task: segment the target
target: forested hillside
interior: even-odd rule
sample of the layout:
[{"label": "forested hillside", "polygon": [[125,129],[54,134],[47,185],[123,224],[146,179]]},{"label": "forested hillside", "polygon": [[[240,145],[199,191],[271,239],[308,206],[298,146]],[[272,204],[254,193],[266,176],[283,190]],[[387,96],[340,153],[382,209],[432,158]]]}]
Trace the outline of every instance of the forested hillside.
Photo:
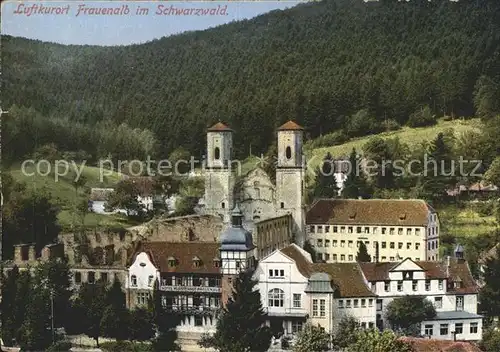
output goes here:
[{"label": "forested hillside", "polygon": [[146,154],[165,156],[180,145],[196,154],[202,153],[205,128],[220,118],[236,130],[235,148],[241,157],[250,150],[264,153],[273,139],[275,126],[292,117],[307,128],[309,138],[339,130],[350,136],[379,132],[388,125],[406,124],[411,114],[427,105],[433,114],[465,116],[478,115],[486,117],[499,111],[500,69],[500,2],[493,0],[426,1],[364,3],[360,0],[330,0],[301,6],[285,11],[275,11],[251,20],[233,23],[210,30],[183,34],[138,45],[115,47],[65,46],[9,37],[2,37],[3,73],[3,108],[14,107],[15,117],[6,122],[5,156],[16,160],[46,143],[54,142],[61,149],[71,151],[83,150],[95,157],[107,156],[142,157]]}]

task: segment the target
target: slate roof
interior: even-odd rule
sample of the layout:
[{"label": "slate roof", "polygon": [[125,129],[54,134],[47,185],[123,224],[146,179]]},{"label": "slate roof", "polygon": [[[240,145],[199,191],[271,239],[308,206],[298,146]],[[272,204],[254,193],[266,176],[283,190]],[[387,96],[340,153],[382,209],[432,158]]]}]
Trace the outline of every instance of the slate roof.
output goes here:
[{"label": "slate roof", "polygon": [[206,130],[209,132],[233,132],[233,130],[223,123],[222,122],[218,122],[211,127]]},{"label": "slate roof", "polygon": [[285,131],[289,130],[293,131],[294,130],[299,131],[304,130],[304,128],[293,121],[290,120],[282,125],[276,130],[281,131]]},{"label": "slate roof", "polygon": [[319,199],[314,202],[309,209],[306,216],[306,223],[309,224],[370,225],[415,226],[426,226],[428,222],[428,213],[435,211],[425,201],[421,200],[372,199],[348,199],[344,200],[338,199]]},{"label": "slate roof", "polygon": [[[136,255],[142,252],[146,252],[155,266],[159,269],[161,273],[191,273],[220,274],[221,268],[215,266],[214,260],[219,258],[219,244],[215,242],[143,242],[138,244],[134,252],[133,258],[135,259]],[[169,267],[169,258],[174,258],[177,264],[173,267]],[[200,261],[200,267],[195,267],[193,258],[198,257]]]},{"label": "slate roof", "polygon": [[[471,273],[469,267],[465,261],[450,258],[450,266],[447,271],[447,262],[417,261],[413,262],[424,270],[427,279],[448,279],[452,281],[461,281],[461,287],[456,288],[451,284],[447,290],[448,293],[469,294],[478,293],[478,286]],[[359,263],[360,266],[365,276],[368,281],[382,281],[389,280],[389,273],[391,269],[398,265],[397,263]]]}]

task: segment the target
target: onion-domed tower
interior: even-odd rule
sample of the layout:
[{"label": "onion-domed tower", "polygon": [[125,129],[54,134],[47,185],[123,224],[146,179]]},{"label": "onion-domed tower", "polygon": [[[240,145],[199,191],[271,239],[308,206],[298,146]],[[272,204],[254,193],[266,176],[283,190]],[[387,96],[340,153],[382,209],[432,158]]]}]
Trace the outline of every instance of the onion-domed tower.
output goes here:
[{"label": "onion-domed tower", "polygon": [[254,269],[255,264],[254,251],[254,246],[251,233],[243,228],[242,223],[243,215],[238,206],[236,205],[231,214],[231,224],[221,235],[220,255],[222,263],[222,301],[224,305],[232,291],[232,287],[233,281],[240,272],[249,269]]}]

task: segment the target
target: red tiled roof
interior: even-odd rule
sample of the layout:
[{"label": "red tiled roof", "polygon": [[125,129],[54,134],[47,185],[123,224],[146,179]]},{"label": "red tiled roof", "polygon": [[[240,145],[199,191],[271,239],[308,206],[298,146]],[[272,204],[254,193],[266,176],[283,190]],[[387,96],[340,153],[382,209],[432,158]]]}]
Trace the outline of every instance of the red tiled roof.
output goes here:
[{"label": "red tiled roof", "polygon": [[[448,272],[446,262],[415,261],[414,263],[420,267],[425,271],[426,278],[431,279],[449,279],[451,283],[458,279],[461,281],[461,286],[456,289],[452,284],[448,288],[447,292],[453,293],[472,294],[478,292],[478,287],[474,279],[466,262],[464,261],[454,259],[450,259],[450,266]],[[365,276],[368,281],[384,281],[389,279],[389,271],[399,264],[395,263],[388,263],[360,263],[360,266]]]},{"label": "red tiled roof", "polygon": [[444,340],[427,339],[421,338],[405,337],[401,337],[400,339],[410,344],[416,352],[481,352],[481,349],[472,343],[460,341]]},{"label": "red tiled roof", "polygon": [[132,183],[135,185],[139,192],[141,196],[149,196],[153,195],[154,191],[155,180],[151,177],[147,176],[143,176],[141,177],[128,177],[127,181]]},{"label": "red tiled roof", "polygon": [[293,121],[290,120],[282,125],[276,130],[280,131],[293,130],[299,130],[297,131],[304,130],[304,128]]},{"label": "red tiled roof", "polygon": [[[215,266],[214,259],[219,259],[219,243],[205,242],[143,242],[138,244],[134,252],[134,257],[139,253],[146,252],[155,266],[159,269],[161,273],[173,272],[178,273],[195,273],[216,274],[220,273],[220,267]],[[169,258],[175,258],[176,262],[175,267],[169,267]],[[193,259],[196,257],[200,259],[200,267],[195,267]]]},{"label": "red tiled roof", "polygon": [[340,224],[379,225],[410,226],[426,226],[428,221],[428,212],[435,212],[424,200],[371,199],[348,199],[344,200],[336,199],[319,199],[313,203],[306,215],[306,224]]},{"label": "red tiled roof", "polygon": [[322,272],[326,273],[331,277],[333,284],[339,289],[341,297],[365,297],[376,296],[367,286],[363,278],[362,273],[357,263],[313,263],[308,260],[295,245],[291,245],[279,250],[285,255],[294,260],[300,273],[306,277],[310,277],[313,273]]},{"label": "red tiled roof", "polygon": [[207,131],[212,132],[232,132],[233,130],[228,127],[228,126],[221,122],[218,122],[208,129]]}]

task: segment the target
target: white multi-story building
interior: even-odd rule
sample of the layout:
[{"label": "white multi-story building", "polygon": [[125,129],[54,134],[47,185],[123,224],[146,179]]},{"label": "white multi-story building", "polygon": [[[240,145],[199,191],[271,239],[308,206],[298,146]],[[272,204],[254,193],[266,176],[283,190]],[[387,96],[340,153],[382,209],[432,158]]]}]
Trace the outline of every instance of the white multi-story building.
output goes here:
[{"label": "white multi-story building", "polygon": [[437,214],[431,206],[422,200],[368,199],[345,200],[335,199],[319,199],[312,204],[306,215],[307,233],[307,238],[315,249],[319,259],[328,263],[343,262],[355,262],[360,242],[364,242],[373,261],[390,262],[398,262],[405,258],[410,258],[417,261],[424,260],[432,261],[439,260],[439,222]]},{"label": "white multi-story building", "polygon": [[413,261],[408,258],[399,262],[369,263],[313,263],[309,254],[294,244],[283,249],[276,251],[259,262],[255,276],[258,280],[263,306],[268,315],[268,322],[275,333],[293,334],[300,330],[304,322],[308,320],[323,327],[327,332],[334,332],[343,316],[351,316],[357,319],[362,327],[388,327],[385,315],[387,306],[393,299],[409,295],[424,296],[434,303],[437,313],[436,317],[430,321],[424,321],[421,325],[421,334],[436,339],[450,340],[454,339],[474,341],[480,340],[482,335],[482,317],[477,314],[477,304],[478,288],[464,259],[448,258],[444,262],[432,261]]}]

